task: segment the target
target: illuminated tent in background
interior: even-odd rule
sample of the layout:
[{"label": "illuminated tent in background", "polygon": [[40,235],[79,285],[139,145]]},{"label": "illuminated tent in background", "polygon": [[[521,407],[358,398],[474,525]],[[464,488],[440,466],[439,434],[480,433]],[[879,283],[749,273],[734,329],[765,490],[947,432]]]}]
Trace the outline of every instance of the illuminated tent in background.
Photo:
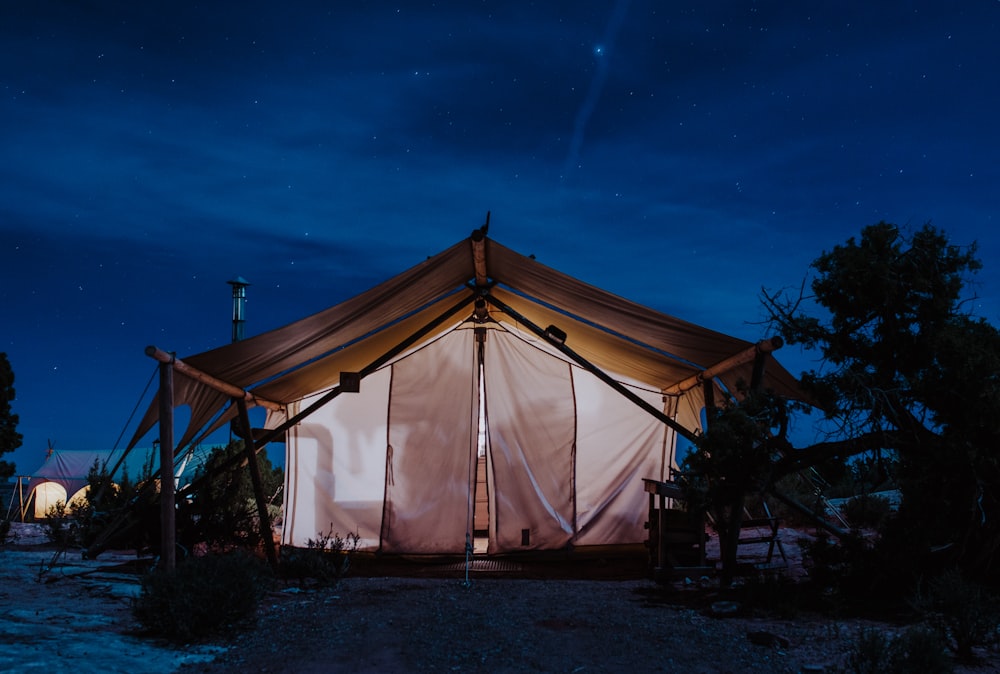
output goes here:
[{"label": "illuminated tent in background", "polygon": [[[158,465],[158,459],[155,450],[136,448],[127,453],[122,450],[98,451],[71,451],[51,449],[42,465],[29,476],[19,476],[16,488],[21,508],[22,518],[28,514],[27,508],[31,508],[35,518],[43,518],[58,501],[68,505],[86,496],[89,474],[96,464],[99,470],[104,466],[109,472],[115,470],[112,481],[119,484],[126,476],[134,484]],[[182,481],[194,474],[194,465],[189,462],[176,467],[176,477]]]},{"label": "illuminated tent in background", "polygon": [[[773,361],[762,367],[777,339],[753,344],[659,313],[562,274],[493,241],[479,229],[470,237],[362,294],[276,330],[174,362],[173,406],[190,405],[190,420],[177,442],[179,448],[237,416],[237,399],[268,408],[265,434],[258,428],[258,447],[272,439],[286,441],[283,544],[302,547],[320,532],[358,533],[362,549],[396,553],[462,553],[470,537],[481,536],[489,553],[633,544],[645,539],[646,498],[642,478],[668,479],[678,438],[699,433],[706,394],[718,399],[736,392],[738,380],[757,380],[781,395],[798,397],[797,380]],[[134,444],[158,422],[158,401],[152,403],[135,435]]]}]

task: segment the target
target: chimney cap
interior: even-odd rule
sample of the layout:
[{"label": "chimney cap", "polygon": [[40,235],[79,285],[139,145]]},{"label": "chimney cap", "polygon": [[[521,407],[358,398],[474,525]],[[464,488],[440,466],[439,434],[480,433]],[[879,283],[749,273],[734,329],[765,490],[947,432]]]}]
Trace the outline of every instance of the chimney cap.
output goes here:
[{"label": "chimney cap", "polygon": [[249,286],[250,284],[246,279],[239,275],[234,278],[226,282],[229,284],[236,286]]}]

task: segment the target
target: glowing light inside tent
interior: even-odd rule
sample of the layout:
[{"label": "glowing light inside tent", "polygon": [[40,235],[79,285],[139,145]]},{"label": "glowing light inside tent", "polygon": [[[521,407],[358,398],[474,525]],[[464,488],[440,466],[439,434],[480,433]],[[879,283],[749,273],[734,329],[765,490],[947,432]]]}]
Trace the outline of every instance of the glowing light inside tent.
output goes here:
[{"label": "glowing light inside tent", "polygon": [[66,502],[67,494],[66,490],[59,484],[54,482],[46,482],[37,486],[34,491],[34,513],[36,518],[42,518],[46,517],[49,510],[52,507],[58,502]]},{"label": "glowing light inside tent", "polygon": [[87,494],[89,489],[89,485],[76,491],[66,504],[71,507],[79,505],[82,506],[87,503]]}]

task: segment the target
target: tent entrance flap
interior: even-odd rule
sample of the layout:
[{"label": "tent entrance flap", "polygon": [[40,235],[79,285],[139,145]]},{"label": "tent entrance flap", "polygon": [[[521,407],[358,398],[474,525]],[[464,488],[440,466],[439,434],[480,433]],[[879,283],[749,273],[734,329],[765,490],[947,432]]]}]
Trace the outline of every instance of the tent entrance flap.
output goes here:
[{"label": "tent entrance flap", "polygon": [[416,553],[463,553],[467,535],[472,532],[472,496],[475,486],[477,438],[478,379],[472,330],[456,330],[393,364],[388,404],[387,462],[381,546],[383,552]]},{"label": "tent entrance flap", "polygon": [[472,535],[475,553],[487,552],[488,546],[490,508],[489,503],[490,490],[488,485],[487,440],[487,432],[486,401],[483,371],[483,363],[485,351],[486,333],[485,328],[476,328],[478,358],[477,367],[477,392],[478,396],[477,409],[476,472],[473,499],[473,530]]},{"label": "tent entrance flap", "polygon": [[574,534],[574,461],[576,418],[570,365],[530,345],[508,332],[493,331],[484,368],[487,414],[487,436],[493,488],[490,499],[493,510],[490,520],[490,552],[499,552],[536,549],[559,549],[568,546]]}]

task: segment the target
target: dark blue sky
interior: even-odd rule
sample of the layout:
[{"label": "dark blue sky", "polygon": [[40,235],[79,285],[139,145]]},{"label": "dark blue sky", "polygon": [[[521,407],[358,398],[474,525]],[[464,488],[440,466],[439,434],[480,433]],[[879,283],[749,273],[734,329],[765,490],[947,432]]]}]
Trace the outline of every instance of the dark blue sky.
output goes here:
[{"label": "dark blue sky", "polygon": [[[230,338],[229,279],[238,274],[250,279],[247,333],[257,334],[347,298],[464,238],[492,211],[491,237],[550,266],[648,306],[752,341],[761,337],[759,291],[799,285],[815,257],[880,219],[915,228],[930,220],[960,245],[977,241],[986,268],[978,277],[976,312],[996,324],[1000,318],[998,96],[1000,92],[1000,1],[956,3],[596,2],[279,3],[93,2],[32,0],[0,3],[0,346],[14,367],[23,448],[12,456],[23,473],[40,464],[48,438],[62,449],[111,448],[156,366],[142,352],[148,343],[183,356],[223,344]],[[797,353],[777,354],[794,373],[809,365]]]}]

